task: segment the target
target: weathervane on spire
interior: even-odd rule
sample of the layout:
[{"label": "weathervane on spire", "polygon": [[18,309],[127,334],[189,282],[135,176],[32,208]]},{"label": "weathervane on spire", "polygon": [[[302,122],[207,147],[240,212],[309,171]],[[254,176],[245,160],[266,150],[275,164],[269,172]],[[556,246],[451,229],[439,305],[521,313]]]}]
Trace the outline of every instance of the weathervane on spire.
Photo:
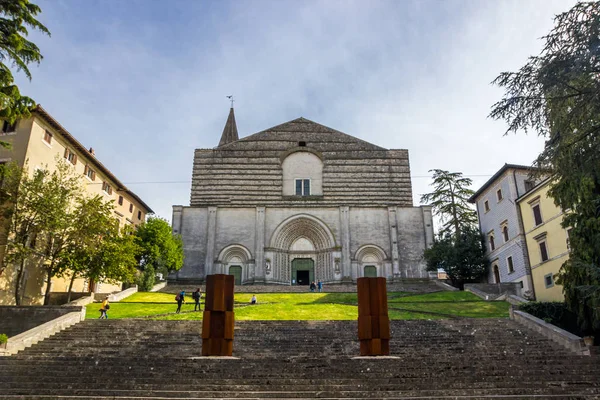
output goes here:
[{"label": "weathervane on spire", "polygon": [[233,106],[234,100],[233,95],[228,95],[230,96],[226,96],[231,102],[231,108],[233,108]]}]

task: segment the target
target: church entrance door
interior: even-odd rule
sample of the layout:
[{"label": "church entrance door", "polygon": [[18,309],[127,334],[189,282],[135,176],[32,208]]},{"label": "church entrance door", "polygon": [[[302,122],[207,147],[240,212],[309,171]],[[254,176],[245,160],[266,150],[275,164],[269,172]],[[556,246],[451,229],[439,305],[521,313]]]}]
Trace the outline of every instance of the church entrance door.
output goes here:
[{"label": "church entrance door", "polygon": [[374,266],[365,266],[364,269],[364,277],[377,277],[377,268]]},{"label": "church entrance door", "polygon": [[309,285],[314,279],[314,262],[312,259],[304,258],[297,258],[292,261],[292,285]]},{"label": "church entrance door", "polygon": [[234,281],[235,285],[241,285],[242,273],[242,267],[240,266],[230,266],[229,269],[229,275],[233,275],[234,277]]}]

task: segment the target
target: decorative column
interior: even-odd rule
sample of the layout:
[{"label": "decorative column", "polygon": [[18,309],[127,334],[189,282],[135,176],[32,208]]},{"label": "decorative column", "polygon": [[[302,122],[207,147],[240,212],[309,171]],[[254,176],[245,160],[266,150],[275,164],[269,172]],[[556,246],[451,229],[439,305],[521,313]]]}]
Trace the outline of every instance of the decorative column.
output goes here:
[{"label": "decorative column", "polygon": [[214,255],[215,240],[216,232],[216,221],[217,207],[208,207],[208,215],[207,232],[206,236],[207,238],[207,242],[205,264],[205,277],[214,273],[213,269]]},{"label": "decorative column", "polygon": [[216,274],[207,276],[206,283],[205,310],[203,314],[202,327],[202,356],[232,356],[234,328],[234,314],[233,310],[234,300],[234,275]]},{"label": "decorative column", "polygon": [[349,206],[340,206],[340,226],[342,254],[341,253],[342,273],[342,282],[352,282],[351,273],[350,239],[349,222]]},{"label": "decorative column", "polygon": [[390,234],[390,243],[392,258],[392,270],[394,279],[401,279],[401,274],[399,264],[398,240],[397,235],[397,224],[396,207],[388,207],[389,230]]},{"label": "decorative column", "polygon": [[265,207],[256,207],[255,238],[255,266],[254,283],[265,283],[265,259],[264,255],[265,239]]}]

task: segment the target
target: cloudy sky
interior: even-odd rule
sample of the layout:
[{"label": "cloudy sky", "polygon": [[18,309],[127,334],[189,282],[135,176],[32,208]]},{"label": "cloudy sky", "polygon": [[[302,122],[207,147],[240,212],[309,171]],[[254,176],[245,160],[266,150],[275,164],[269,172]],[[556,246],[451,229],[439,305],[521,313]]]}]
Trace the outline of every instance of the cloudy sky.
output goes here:
[{"label": "cloudy sky", "polygon": [[194,148],[216,147],[230,106],[225,96],[233,93],[239,133],[242,137],[301,116],[388,148],[409,149],[415,206],[429,187],[428,170],[438,168],[461,172],[473,178],[475,190],[505,163],[530,164],[544,143],[539,137],[522,135],[503,136],[505,123],[487,119],[491,104],[500,99],[503,91],[489,84],[499,72],[518,68],[542,47],[539,38],[550,30],[553,16],[570,8],[574,1],[533,0],[499,1],[485,0],[303,1],[97,0],[34,0],[43,10],[40,20],[52,31],[52,38],[31,34],[45,57],[41,65],[32,69],[33,81],[19,80],[23,93],[33,97],[87,147],[94,147],[97,157],[161,216],[170,220],[172,204],[188,205]]}]

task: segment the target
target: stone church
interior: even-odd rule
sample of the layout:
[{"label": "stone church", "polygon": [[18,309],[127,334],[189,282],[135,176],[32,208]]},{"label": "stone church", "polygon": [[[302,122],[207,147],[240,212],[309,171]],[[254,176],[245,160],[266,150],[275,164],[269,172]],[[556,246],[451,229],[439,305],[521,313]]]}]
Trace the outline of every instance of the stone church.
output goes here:
[{"label": "stone church", "polygon": [[312,280],[328,283],[350,283],[363,276],[379,276],[394,280],[429,277],[422,256],[423,250],[433,243],[433,226],[430,206],[413,207],[408,150],[389,150],[303,118],[296,119],[243,138],[239,139],[233,108],[231,109],[218,146],[212,149],[196,149],[194,158],[190,206],[173,206],[173,232],[182,235],[185,255],[184,267],[170,278],[182,283],[203,281],[206,275],[217,273],[233,274],[237,284],[308,285]]}]

